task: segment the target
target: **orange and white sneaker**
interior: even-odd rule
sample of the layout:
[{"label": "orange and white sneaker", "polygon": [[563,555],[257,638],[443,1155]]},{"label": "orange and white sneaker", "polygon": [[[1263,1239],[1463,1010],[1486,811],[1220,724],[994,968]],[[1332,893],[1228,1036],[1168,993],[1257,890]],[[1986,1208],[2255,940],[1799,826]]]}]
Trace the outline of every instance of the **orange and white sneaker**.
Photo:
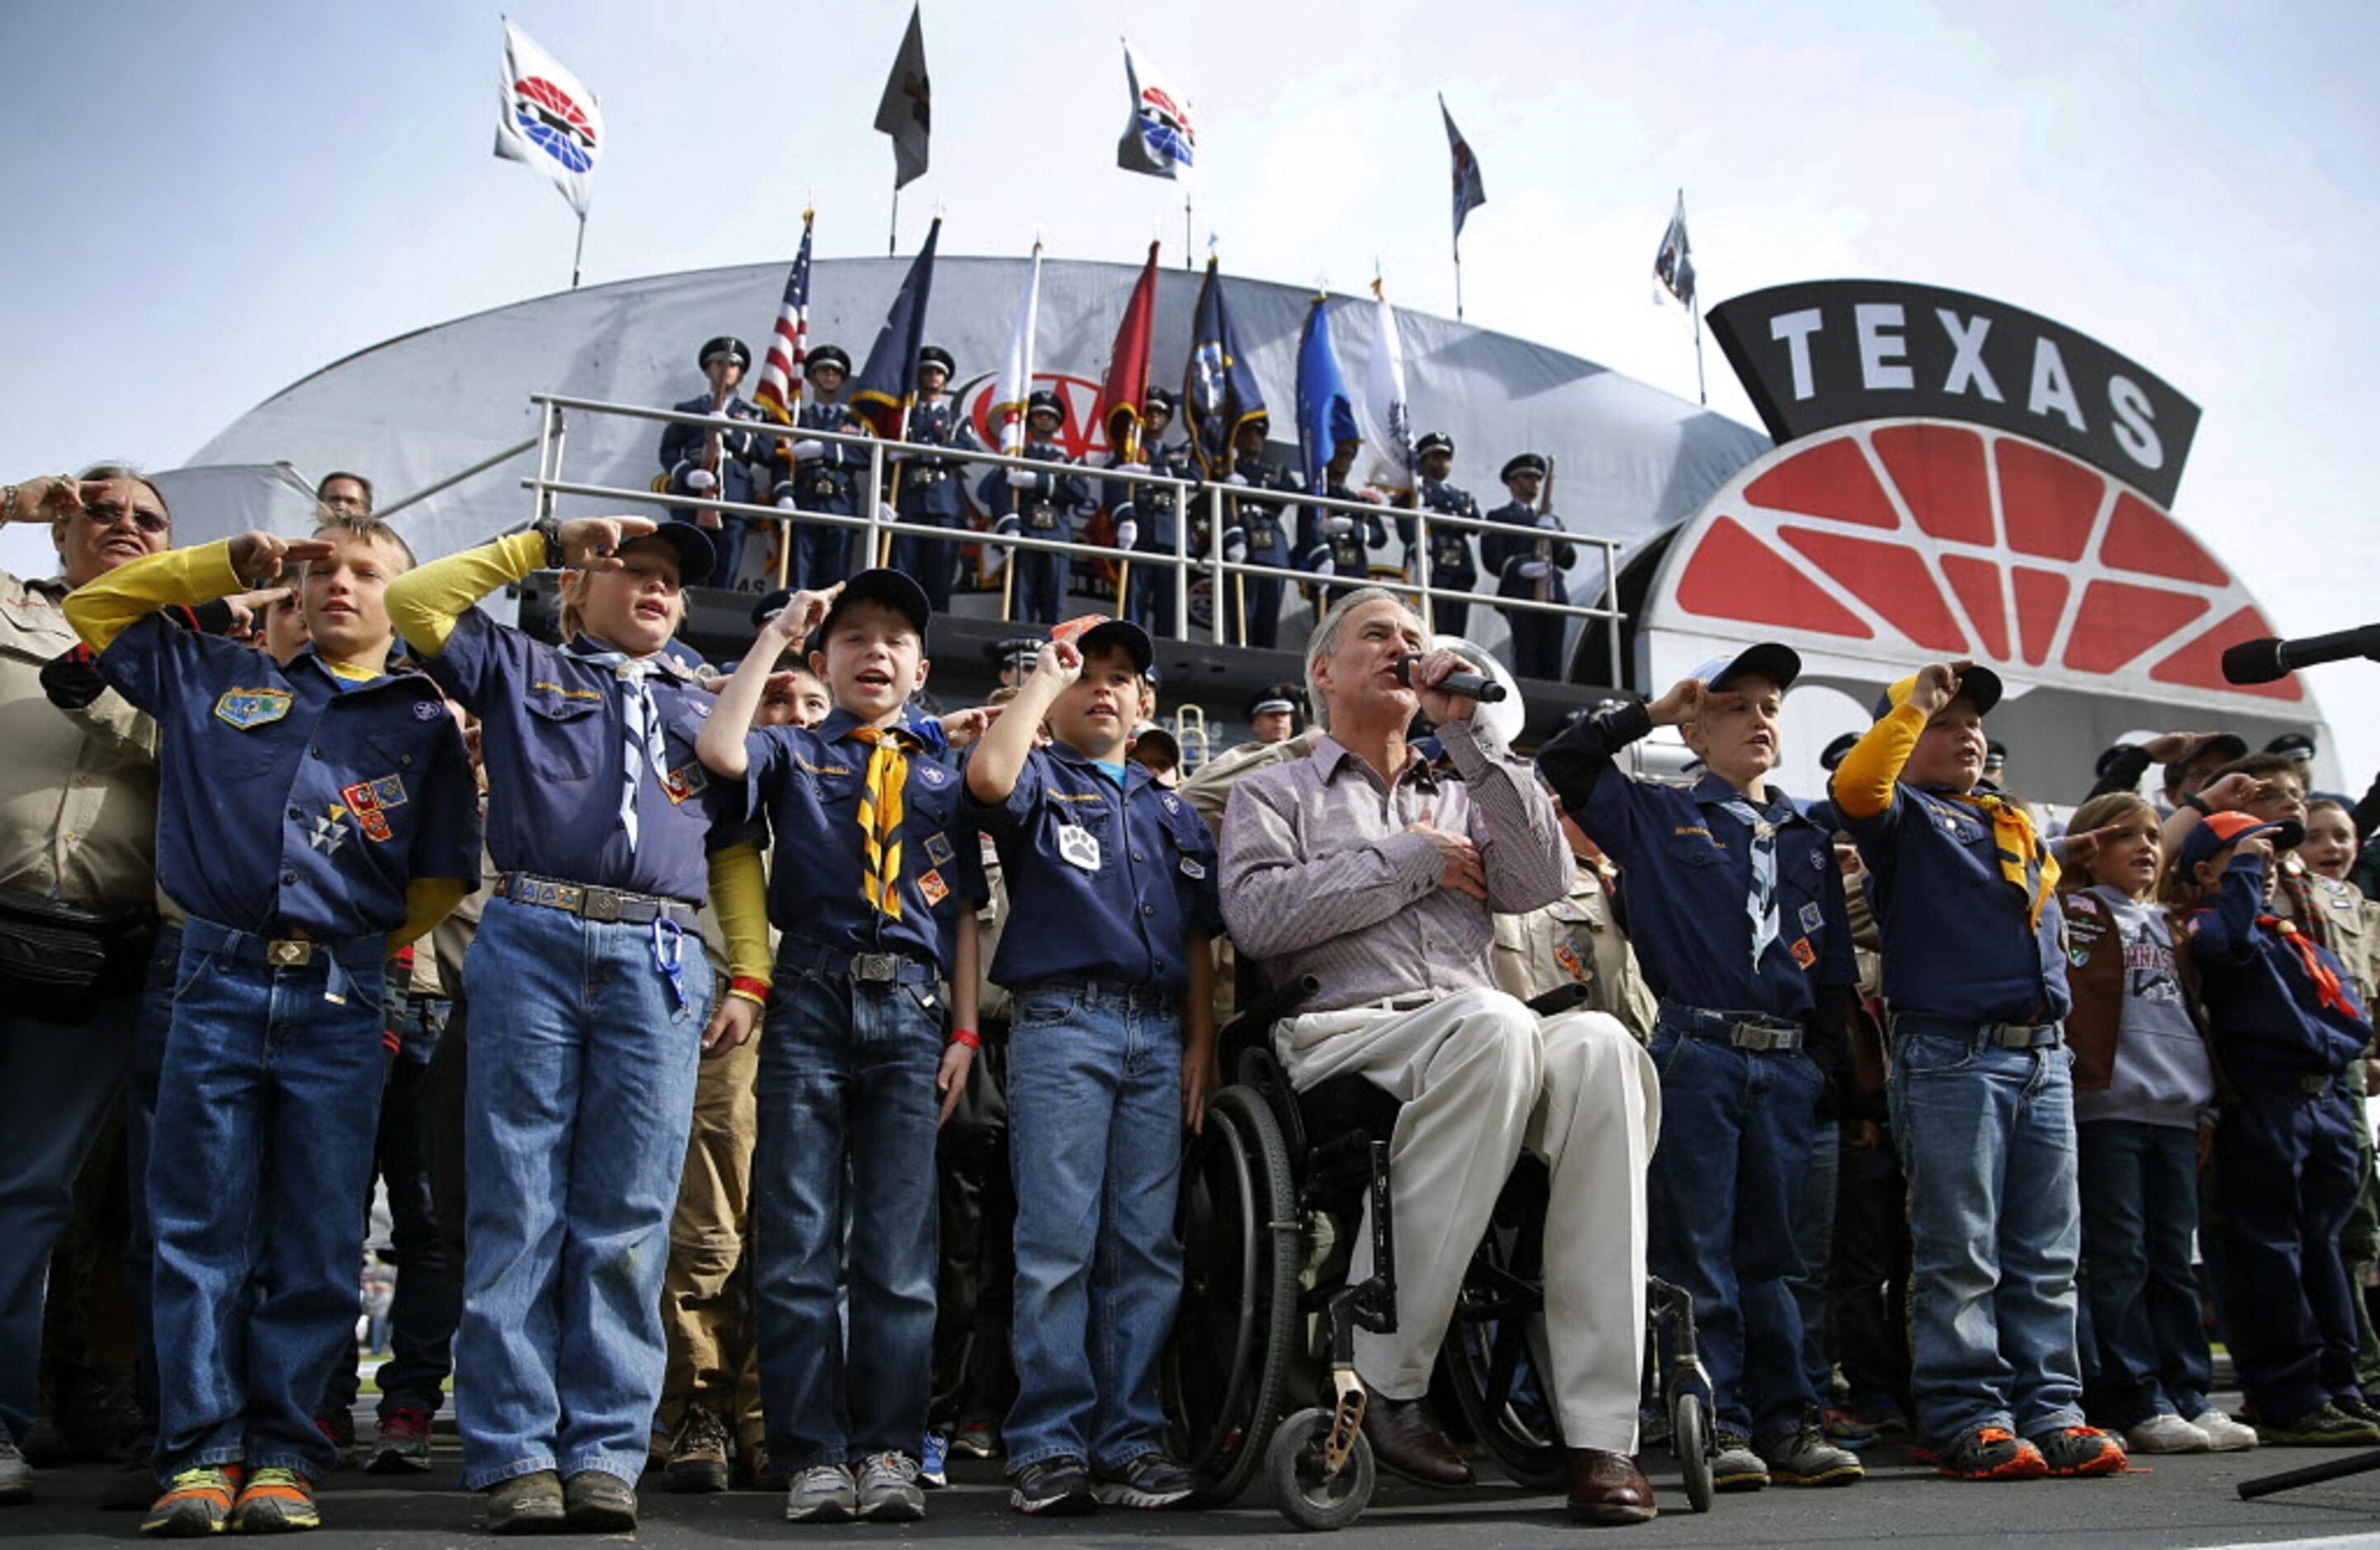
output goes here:
[{"label": "orange and white sneaker", "polygon": [[229,1526],[235,1532],[255,1533],[302,1532],[319,1528],[321,1520],[311,1488],[305,1476],[284,1467],[259,1468],[241,1488],[230,1512]]},{"label": "orange and white sneaker", "polygon": [[2096,1477],[2122,1472],[2128,1466],[2128,1458],[2121,1445],[2111,1435],[2096,1428],[2084,1425],[2059,1429],[2030,1439],[2046,1465],[2046,1473],[2055,1478]]},{"label": "orange and white sneaker", "polygon": [[166,1491],[156,1499],[140,1531],[152,1537],[200,1537],[225,1532],[234,1504],[236,1485],[225,1468],[209,1466],[181,1471],[172,1477]]},{"label": "orange and white sneaker", "polygon": [[2041,1478],[2049,1472],[2044,1456],[2035,1446],[2002,1427],[1984,1425],[1961,1435],[1938,1451],[1936,1460],[1939,1472],[1954,1478],[1976,1481],[2000,1481]]}]

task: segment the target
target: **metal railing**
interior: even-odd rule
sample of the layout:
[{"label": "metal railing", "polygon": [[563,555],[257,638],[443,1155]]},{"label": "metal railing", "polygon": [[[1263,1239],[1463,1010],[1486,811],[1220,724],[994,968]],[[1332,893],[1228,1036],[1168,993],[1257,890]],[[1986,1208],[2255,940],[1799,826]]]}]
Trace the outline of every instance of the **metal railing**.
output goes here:
[{"label": "metal railing", "polygon": [[[1620,663],[1621,614],[1617,601],[1619,540],[1565,530],[1545,534],[1554,544],[1597,550],[1604,563],[1600,600],[1595,604],[1561,603],[1432,587],[1428,560],[1431,529],[1441,526],[1510,537],[1527,531],[1499,521],[1436,512],[1415,505],[1394,505],[1073,464],[1058,464],[968,447],[918,443],[757,419],[726,421],[733,430],[786,442],[812,441],[864,450],[868,464],[855,493],[863,514],[843,514],[591,483],[564,478],[567,414],[577,413],[710,429],[721,423],[713,416],[548,394],[532,394],[540,413],[538,472],[520,482],[535,494],[538,516],[550,513],[554,496],[566,495],[731,515],[782,525],[775,580],[785,585],[795,527],[830,527],[864,531],[871,562],[883,564],[897,537],[1000,546],[1012,565],[1018,551],[1051,552],[1117,566],[1117,613],[1128,612],[1130,567],[1152,563],[1173,571],[1173,636],[1190,639],[1190,583],[1202,572],[1211,579],[1209,634],[1218,643],[1245,641],[1244,582],[1250,577],[1330,587],[1378,586],[1414,598],[1426,624],[1433,624],[1437,599],[1459,598],[1505,610],[1551,613],[1603,625],[1614,672]],[[887,467],[908,455],[1040,474],[1072,473],[1092,483],[1169,487],[1176,493],[1172,553],[905,521],[888,514],[898,474]],[[1412,527],[1403,577],[1318,575],[1313,571],[1227,557],[1214,536],[1232,528],[1243,503],[1278,507],[1285,548],[1291,546],[1300,507]],[[1202,557],[1188,552],[1193,502],[1206,502],[1209,541]],[[1236,616],[1240,629],[1227,633],[1227,619]]]}]

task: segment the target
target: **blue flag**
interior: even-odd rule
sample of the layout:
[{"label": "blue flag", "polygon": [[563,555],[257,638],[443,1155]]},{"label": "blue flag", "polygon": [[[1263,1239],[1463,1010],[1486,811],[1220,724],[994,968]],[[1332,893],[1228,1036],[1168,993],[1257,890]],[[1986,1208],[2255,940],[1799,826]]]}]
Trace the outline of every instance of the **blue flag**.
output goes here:
[{"label": "blue flag", "polygon": [[1232,443],[1242,424],[1267,412],[1261,388],[1242,353],[1222,292],[1218,260],[1211,257],[1194,309],[1193,340],[1182,395],[1195,449],[1205,475],[1216,478],[1232,470]]},{"label": "blue flag", "polygon": [[1451,151],[1451,167],[1453,235],[1457,243],[1468,212],[1487,202],[1479,167],[1472,150],[1454,124],[1441,94],[1439,100]]},{"label": "blue flag", "polygon": [[941,220],[938,216],[900,288],[858,376],[853,381],[847,401],[853,413],[864,418],[878,436],[895,440],[904,433],[907,413],[915,399],[917,356],[923,343]]},{"label": "blue flag", "polygon": [[1297,357],[1296,416],[1308,489],[1317,494],[1327,491],[1328,467],[1342,444],[1361,440],[1353,405],[1345,389],[1330,335],[1324,295],[1314,297],[1302,330]]}]

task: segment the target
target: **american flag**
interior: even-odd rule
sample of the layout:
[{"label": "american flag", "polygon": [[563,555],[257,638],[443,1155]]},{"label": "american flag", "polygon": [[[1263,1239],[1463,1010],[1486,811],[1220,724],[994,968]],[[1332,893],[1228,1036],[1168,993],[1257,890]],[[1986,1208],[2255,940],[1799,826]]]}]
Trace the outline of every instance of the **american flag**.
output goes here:
[{"label": "american flag", "polygon": [[803,239],[788,277],[779,316],[776,320],[754,395],[754,401],[782,423],[792,424],[800,396],[807,337],[814,212],[805,211]]}]

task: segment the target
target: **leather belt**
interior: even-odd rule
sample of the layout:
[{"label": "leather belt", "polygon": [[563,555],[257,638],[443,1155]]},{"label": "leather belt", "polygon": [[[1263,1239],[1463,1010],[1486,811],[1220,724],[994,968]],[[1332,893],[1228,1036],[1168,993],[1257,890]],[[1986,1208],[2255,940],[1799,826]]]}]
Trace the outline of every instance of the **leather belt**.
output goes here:
[{"label": "leather belt", "polygon": [[562,910],[593,922],[646,925],[657,920],[667,920],[686,929],[698,928],[697,908],[678,900],[589,886],[520,873],[511,873],[499,877],[492,892],[516,903]]},{"label": "leather belt", "polygon": [[1986,1023],[1919,1012],[1894,1013],[1891,1019],[1895,1034],[1905,1021],[1932,1024],[1979,1043],[2010,1049],[2035,1049],[2058,1047],[2063,1043],[2061,1023]]},{"label": "leather belt", "polygon": [[1757,1052],[1793,1053],[1803,1049],[1806,1035],[1802,1025],[1755,1013],[1712,1011],[1663,1001],[1658,1009],[1658,1023],[1688,1036],[1725,1043],[1738,1048]]},{"label": "leather belt", "polygon": [[789,938],[781,942],[777,962],[782,968],[846,978],[860,985],[932,984],[941,978],[940,965],[902,952],[889,951],[849,953],[809,941]]}]

